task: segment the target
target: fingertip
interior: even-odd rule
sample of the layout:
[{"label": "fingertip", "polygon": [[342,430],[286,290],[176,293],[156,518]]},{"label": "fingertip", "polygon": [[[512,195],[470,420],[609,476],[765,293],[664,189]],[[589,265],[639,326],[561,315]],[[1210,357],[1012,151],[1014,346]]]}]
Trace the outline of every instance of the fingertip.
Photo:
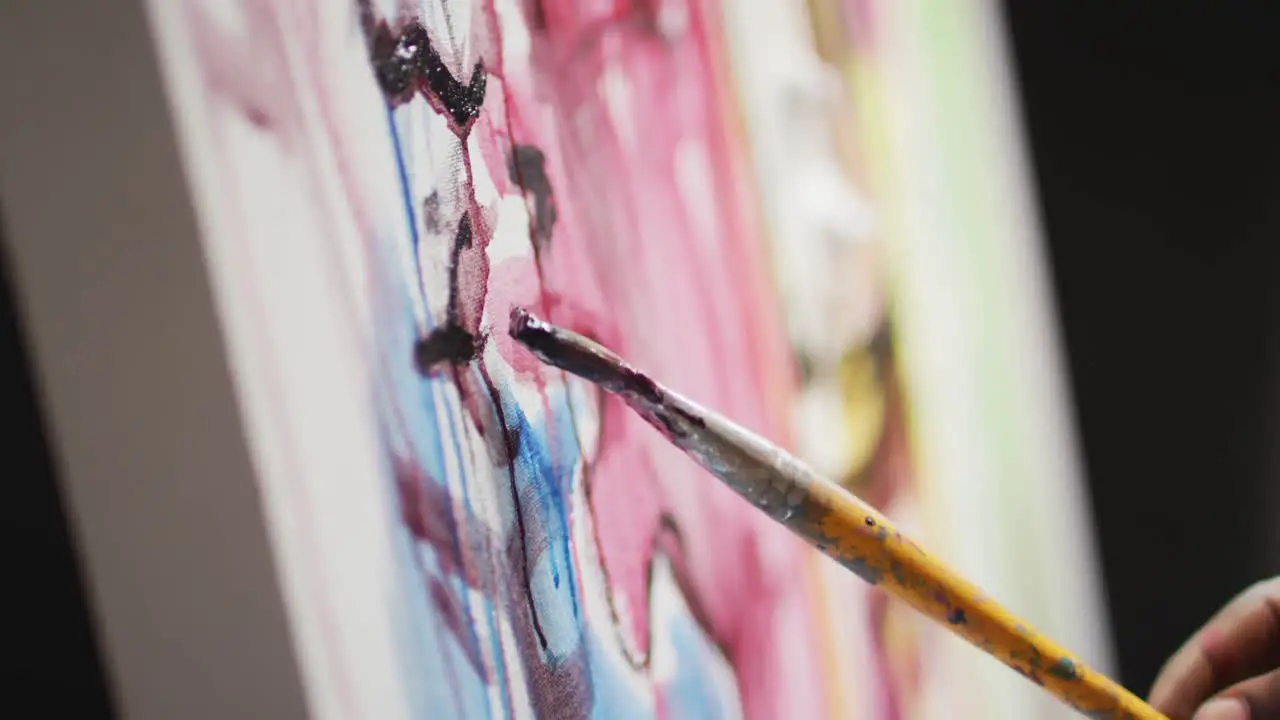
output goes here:
[{"label": "fingertip", "polygon": [[1249,720],[1249,708],[1243,701],[1237,698],[1214,698],[1203,705],[1192,715],[1192,720]]},{"label": "fingertip", "polygon": [[1215,694],[1214,673],[1210,658],[1200,641],[1200,636],[1195,636],[1171,657],[1159,674],[1148,695],[1149,703],[1171,717],[1186,718],[1207,698]]}]

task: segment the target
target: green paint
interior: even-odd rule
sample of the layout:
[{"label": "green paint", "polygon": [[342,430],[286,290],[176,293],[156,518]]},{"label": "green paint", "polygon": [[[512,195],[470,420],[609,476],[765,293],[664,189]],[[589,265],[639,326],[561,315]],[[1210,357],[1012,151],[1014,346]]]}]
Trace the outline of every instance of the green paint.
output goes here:
[{"label": "green paint", "polygon": [[1076,665],[1071,659],[1063,657],[1055,665],[1050,668],[1049,674],[1054,677],[1066,681],[1074,681],[1079,680],[1080,676]]},{"label": "green paint", "polygon": [[[993,517],[1000,520],[1004,539],[1020,538],[1004,544],[1006,568],[1033,568],[1041,564],[1048,551],[1034,517],[1023,510],[1037,504],[1034,472],[1042,463],[1034,437],[1040,425],[1033,420],[1038,409],[1020,359],[1026,356],[1026,339],[1017,335],[1019,316],[1009,294],[1023,268],[1013,267],[1005,249],[1012,233],[1017,232],[1004,183],[1013,180],[995,160],[1002,157],[1001,145],[1014,139],[995,134],[1002,128],[990,99],[996,90],[978,44],[984,40],[970,4],[919,0],[913,4],[935,118],[938,183],[947,190],[946,220],[954,228],[952,257],[961,260],[955,271],[963,278],[974,320],[968,329],[971,335],[970,355],[964,362],[975,376],[974,408],[981,408],[981,421],[986,429],[985,455],[990,458],[997,494]],[[1032,573],[1011,575],[1028,607],[1049,608],[1051,599]]]}]

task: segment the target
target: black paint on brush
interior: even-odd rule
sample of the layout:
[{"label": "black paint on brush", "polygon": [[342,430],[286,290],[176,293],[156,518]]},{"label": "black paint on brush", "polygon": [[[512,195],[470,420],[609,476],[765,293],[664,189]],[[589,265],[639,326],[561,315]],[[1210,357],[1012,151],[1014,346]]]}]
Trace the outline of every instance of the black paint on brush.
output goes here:
[{"label": "black paint on brush", "polygon": [[703,418],[691,413],[679,404],[671,402],[669,396],[648,376],[632,367],[617,355],[586,337],[554,326],[538,319],[522,308],[516,307],[511,312],[510,334],[545,362],[598,385],[608,392],[621,396],[639,415],[679,446],[686,449],[698,443],[697,438],[707,425]]},{"label": "black paint on brush", "polygon": [[551,325],[535,317],[523,308],[517,307],[511,310],[510,334],[543,361],[598,385],[611,393],[634,396],[656,405],[663,402],[663,393],[652,379],[627,364],[618,356],[587,338]]}]

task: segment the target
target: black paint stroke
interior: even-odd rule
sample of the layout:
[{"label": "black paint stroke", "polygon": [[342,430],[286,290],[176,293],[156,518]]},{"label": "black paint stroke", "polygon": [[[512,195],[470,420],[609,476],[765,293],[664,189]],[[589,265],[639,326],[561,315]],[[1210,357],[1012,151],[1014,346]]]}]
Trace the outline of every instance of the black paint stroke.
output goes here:
[{"label": "black paint stroke", "polygon": [[407,24],[399,36],[394,35],[385,23],[378,24],[374,30],[371,45],[372,62],[375,75],[384,94],[394,104],[405,102],[416,91],[421,91],[430,99],[436,100],[460,130],[465,132],[478,116],[484,100],[487,83],[487,75],[482,61],[477,61],[473,67],[470,79],[465,85],[454,77],[432,43],[425,27],[417,21]]},{"label": "black paint stroke", "polygon": [[[506,421],[505,413],[499,393],[485,368],[481,365],[480,370],[495,410],[498,415],[499,424],[503,429],[503,440],[506,446],[507,466],[509,477],[509,485],[520,546],[520,570],[527,597],[529,611],[538,641],[544,651],[548,649],[549,645],[538,615],[531,581],[532,577],[528,533],[525,514],[517,480],[516,464],[516,450],[518,442],[514,431]],[[540,537],[545,538],[545,531]]]},{"label": "black paint stroke", "polygon": [[545,168],[546,160],[543,151],[534,145],[515,144],[512,148],[508,169],[510,179],[533,198],[533,211],[531,215],[531,233],[535,243],[544,247],[550,242],[553,227],[558,217],[557,209],[551,184]]},{"label": "black paint stroke", "polygon": [[[464,365],[475,359],[484,341],[463,327],[459,305],[461,298],[459,274],[460,257],[463,251],[470,248],[474,241],[469,213],[464,213],[455,234],[449,268],[449,294],[445,323],[414,344],[414,359],[419,373],[426,375],[433,371],[442,361],[457,365]],[[434,193],[423,203],[426,208],[430,207],[432,197],[437,197]]]},{"label": "black paint stroke", "polygon": [[461,311],[459,306],[462,301],[462,296],[460,282],[460,272],[461,258],[463,251],[471,248],[474,241],[470,211],[462,215],[454,238],[449,265],[449,296],[447,310],[447,321],[454,324],[461,324]]},{"label": "black paint stroke", "polygon": [[471,362],[476,356],[478,348],[475,337],[457,324],[447,323],[435,329],[425,338],[419,340],[415,345],[414,358],[419,373],[426,375],[434,371],[440,363],[465,364]]},{"label": "black paint stroke", "polygon": [[425,230],[429,233],[436,234],[440,233],[443,223],[441,215],[441,204],[439,190],[434,190],[423,200],[422,207],[423,225]]}]

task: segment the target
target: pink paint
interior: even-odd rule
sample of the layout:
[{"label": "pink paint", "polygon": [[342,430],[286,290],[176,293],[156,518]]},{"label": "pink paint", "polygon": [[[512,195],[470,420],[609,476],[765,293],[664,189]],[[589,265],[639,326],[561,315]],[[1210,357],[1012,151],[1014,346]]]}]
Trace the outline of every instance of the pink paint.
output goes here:
[{"label": "pink paint", "polygon": [[[491,272],[488,292],[490,305],[496,309],[502,307],[537,307],[542,312],[547,312],[547,308],[543,307],[542,296],[538,281],[537,267],[531,257],[510,258],[495,266]],[[515,373],[519,380],[531,382],[540,388],[545,387],[545,377],[551,370],[525,350],[507,332],[508,317],[497,317],[495,312],[491,317],[493,322],[498,323],[493,329],[489,341],[494,344],[499,354]]]},{"label": "pink paint", "polygon": [[[547,156],[546,170],[556,195],[560,215],[550,247],[540,256],[543,288],[557,299],[545,309],[551,321],[597,337],[661,380],[777,439],[781,429],[757,389],[778,381],[765,375],[785,364],[759,350],[786,347],[775,318],[749,315],[768,302],[758,258],[762,249],[737,168],[730,124],[718,105],[721,69],[711,62],[722,50],[702,4],[688,1],[665,3],[687,19],[679,35],[663,36],[656,3],[548,1],[540,3],[545,30],[532,30],[532,66],[527,74],[509,58],[501,69],[512,141],[539,147]],[[802,548],[695,467],[615,399],[605,399],[600,450],[587,481],[602,562],[613,593],[630,607],[629,640],[646,653],[649,633],[646,580],[654,539],[666,514],[684,532],[680,551],[689,599],[734,664],[747,717],[779,717],[821,695],[815,658],[787,656],[771,628],[774,614],[804,598],[804,584],[795,572],[803,561]],[[691,169],[698,171],[711,206],[693,205],[678,180]],[[761,542],[792,558],[780,569],[765,569]],[[608,82],[624,77],[631,103],[610,103]],[[491,302],[488,312],[495,327],[505,327],[496,316],[510,309]]]}]

